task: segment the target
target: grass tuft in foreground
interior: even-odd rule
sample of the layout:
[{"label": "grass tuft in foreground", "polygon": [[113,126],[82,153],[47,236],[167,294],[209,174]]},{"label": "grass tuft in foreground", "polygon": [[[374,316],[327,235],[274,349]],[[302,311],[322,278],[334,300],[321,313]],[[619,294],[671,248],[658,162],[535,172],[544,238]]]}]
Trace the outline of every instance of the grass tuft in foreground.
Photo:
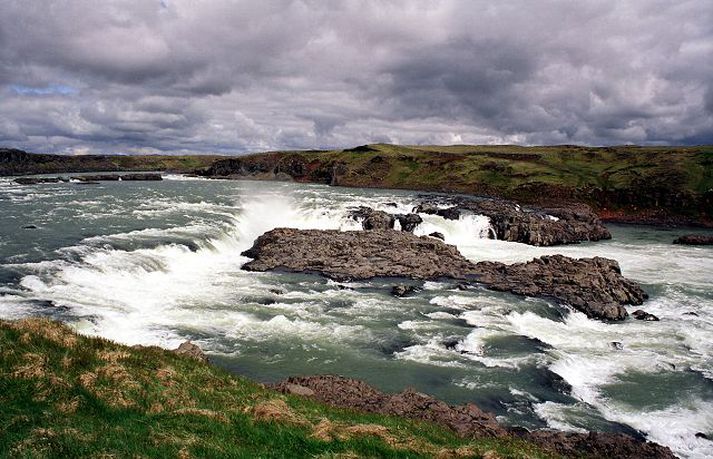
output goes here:
[{"label": "grass tuft in foreground", "polygon": [[204,363],[154,347],[127,347],[103,339],[78,336],[69,327],[46,319],[33,318],[15,322],[0,322],[0,457],[36,458],[49,457],[236,457],[290,457],[346,458],[369,457],[407,458],[435,457],[442,458],[497,457],[533,458],[550,456],[527,442],[509,439],[470,440],[458,438],[451,431],[435,425],[391,417],[363,414],[331,408],[305,399],[283,395]]}]

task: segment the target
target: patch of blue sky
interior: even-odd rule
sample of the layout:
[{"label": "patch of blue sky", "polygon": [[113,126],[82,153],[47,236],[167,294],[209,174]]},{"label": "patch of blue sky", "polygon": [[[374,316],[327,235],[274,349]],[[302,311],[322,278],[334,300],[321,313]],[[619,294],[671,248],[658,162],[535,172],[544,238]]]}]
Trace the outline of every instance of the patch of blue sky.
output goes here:
[{"label": "patch of blue sky", "polygon": [[20,95],[71,95],[77,93],[77,89],[71,86],[59,84],[50,84],[46,86],[29,86],[18,84],[9,85],[10,90]]}]

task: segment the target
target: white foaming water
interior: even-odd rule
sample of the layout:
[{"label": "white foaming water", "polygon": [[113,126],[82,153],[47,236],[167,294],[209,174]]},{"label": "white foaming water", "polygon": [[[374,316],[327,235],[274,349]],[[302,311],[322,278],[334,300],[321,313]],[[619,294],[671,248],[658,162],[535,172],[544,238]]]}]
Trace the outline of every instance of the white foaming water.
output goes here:
[{"label": "white foaming water", "polygon": [[[86,238],[83,245],[64,248],[58,252],[73,252],[82,255],[81,263],[71,263],[64,260],[48,261],[24,266],[38,273],[22,278],[20,285],[37,296],[48,299],[58,306],[71,306],[78,314],[96,317],[95,321],[77,324],[83,332],[98,335],[129,344],[156,344],[168,347],[176,345],[182,338],[169,330],[211,328],[216,320],[215,311],[205,312],[194,306],[204,304],[230,304],[236,290],[244,292],[259,289],[258,276],[240,272],[240,266],[247,260],[239,254],[249,247],[258,236],[276,227],[335,229],[357,229],[358,223],[346,218],[342,209],[303,209],[282,195],[275,194],[252,199],[238,208],[240,212],[219,236],[203,240],[200,235],[214,233],[216,228],[203,224],[164,229],[153,228]],[[151,249],[119,250],[100,245],[117,241],[139,241],[192,235],[197,238],[198,249],[193,251],[181,244],[164,244]],[[272,334],[286,333],[286,328],[294,328],[294,334],[309,332],[309,324],[278,317],[267,321]],[[205,206],[206,211],[224,214],[229,207],[202,203],[177,203],[173,211],[199,210]],[[264,320],[237,314],[229,315],[223,324],[244,327],[247,322],[258,324]],[[318,327],[316,334],[324,334],[329,330],[335,332],[334,327]],[[247,329],[258,333],[260,329],[254,326]],[[161,213],[168,213],[170,209],[160,208]]]},{"label": "white foaming water", "polygon": [[[192,333],[207,350],[231,354],[240,349],[230,341],[266,343],[292,341],[323,347],[375,341],[384,326],[409,337],[408,345],[390,354],[402,366],[412,362],[462,372],[478,368],[498,372],[544,364],[572,385],[572,395],[583,402],[574,406],[547,401],[534,405],[535,411],[553,427],[580,429],[580,412],[596,410],[607,419],[628,424],[686,457],[713,456],[709,441],[695,437],[695,432],[713,433],[712,400],[682,393],[671,406],[636,408],[609,394],[606,389],[624,376],[697,373],[713,379],[713,320],[709,278],[713,259],[707,249],[671,246],[663,243],[613,241],[551,248],[541,248],[489,239],[490,224],[486,216],[466,215],[456,222],[431,215],[421,215],[424,221],[415,231],[418,236],[437,231],[471,260],[526,261],[542,254],[559,253],[575,257],[603,256],[619,260],[625,276],[656,287],[656,292],[643,308],[661,318],[661,322],[626,321],[622,324],[605,324],[572,312],[562,322],[539,315],[546,304],[478,290],[460,292],[441,282],[427,282],[422,293],[404,300],[369,291],[373,286],[367,282],[348,284],[355,292],[329,281],[327,289],[313,289],[308,282],[278,296],[268,292],[282,281],[280,275],[241,272],[240,267],[247,259],[239,255],[261,234],[276,227],[357,230],[361,224],[346,217],[348,207],[365,205],[392,213],[408,213],[414,204],[410,196],[363,195],[353,191],[276,184],[272,187],[242,183],[247,198],[234,202],[223,196],[220,203],[180,201],[170,196],[151,195],[127,210],[104,194],[90,200],[73,197],[82,187],[66,189],[72,200],[62,204],[91,219],[91,214],[122,215],[127,212],[139,220],[190,215],[190,223],[165,229],[151,227],[90,237],[55,252],[68,258],[7,266],[29,272],[15,289],[0,294],[0,315],[17,318],[31,311],[26,298],[46,299],[93,319],[77,325],[81,330],[130,344],[137,343],[173,347]],[[553,347],[544,353],[487,355],[493,340],[520,336],[535,338]],[[0,181],[11,202],[32,202],[52,195]],[[498,386],[476,372],[452,383],[470,389]],[[443,344],[459,321],[456,347],[450,350]],[[130,241],[140,248],[157,242],[157,247],[121,250]],[[613,350],[613,341],[622,342],[623,350]],[[512,389],[512,395],[531,398]],[[188,182],[202,179],[176,178]]]},{"label": "white foaming water", "polygon": [[[696,432],[710,432],[713,428],[713,409],[709,401],[691,400],[686,407],[674,406],[664,409],[650,410],[630,407],[625,404],[609,399],[601,389],[617,381],[617,377],[635,373],[649,373],[654,374],[674,368],[678,371],[685,371],[700,361],[700,357],[692,356],[686,346],[681,343],[677,328],[687,328],[674,320],[658,322],[653,327],[651,322],[629,321],[622,324],[608,324],[588,319],[581,313],[571,313],[564,323],[555,322],[529,312],[521,313],[513,312],[507,316],[516,332],[542,341],[554,347],[550,354],[552,361],[549,368],[560,376],[572,386],[572,395],[599,410],[606,419],[624,423],[647,433],[650,439],[670,446],[676,453],[685,457],[709,457],[713,452],[711,443],[695,437]],[[566,422],[569,406],[554,404],[544,404],[537,412],[544,417],[552,428],[561,428]],[[624,349],[615,351],[612,346],[613,341],[622,343]]]},{"label": "white foaming water", "polygon": [[414,231],[415,235],[422,236],[437,232],[443,234],[446,243],[455,245],[459,247],[473,245],[477,240],[488,238],[489,233],[492,231],[489,218],[481,215],[462,215],[459,220],[449,220],[436,215],[421,214],[423,221]]}]

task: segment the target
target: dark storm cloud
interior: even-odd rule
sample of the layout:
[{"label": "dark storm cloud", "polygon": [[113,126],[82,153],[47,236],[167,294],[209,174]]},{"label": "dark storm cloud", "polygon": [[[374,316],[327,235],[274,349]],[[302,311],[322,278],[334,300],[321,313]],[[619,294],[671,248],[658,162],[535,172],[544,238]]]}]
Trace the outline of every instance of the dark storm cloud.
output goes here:
[{"label": "dark storm cloud", "polygon": [[584,143],[593,144],[710,142],[713,137],[713,7],[702,1],[479,1],[248,1],[138,0],[97,2],[90,0],[29,2],[25,0],[0,1],[0,144],[40,151],[74,152],[241,151],[287,148],[315,148],[349,146],[369,142],[428,143]]}]

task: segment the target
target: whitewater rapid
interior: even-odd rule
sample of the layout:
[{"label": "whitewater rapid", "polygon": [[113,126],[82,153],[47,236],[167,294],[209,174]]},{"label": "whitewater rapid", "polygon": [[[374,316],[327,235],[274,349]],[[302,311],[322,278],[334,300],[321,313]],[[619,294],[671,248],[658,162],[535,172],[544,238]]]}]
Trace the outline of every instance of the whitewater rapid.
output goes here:
[{"label": "whitewater rapid", "polygon": [[[544,254],[560,253],[575,257],[605,256],[619,261],[624,275],[641,283],[652,297],[643,307],[662,321],[607,324],[540,299],[521,298],[480,289],[462,291],[447,282],[426,282],[414,297],[399,299],[389,296],[389,280],[343,284],[308,275],[242,272],[240,266],[248,260],[240,255],[260,234],[277,227],[356,230],[361,224],[347,217],[348,208],[363,205],[393,213],[409,213],[420,199],[408,192],[345,189],[280,183],[221,182],[172,176],[156,184],[112,183],[90,188],[61,183],[27,188],[0,179],[0,204],[5,216],[1,242],[0,316],[11,319],[39,313],[67,321],[82,332],[130,344],[158,345],[173,348],[186,339],[193,339],[225,366],[264,380],[292,374],[338,372],[365,379],[389,391],[412,385],[454,402],[474,400],[497,412],[501,420],[526,426],[578,430],[597,428],[616,431],[622,423],[673,449],[676,454],[693,458],[713,456],[713,443],[694,434],[713,434],[713,287],[710,280],[713,252],[707,248],[672,246],[673,233],[644,228],[613,228],[613,241],[548,248],[491,240],[488,217],[465,214],[458,222],[427,214],[415,234],[424,235],[437,231],[471,260],[525,261]],[[36,233],[20,229],[26,222],[40,226]]]}]

